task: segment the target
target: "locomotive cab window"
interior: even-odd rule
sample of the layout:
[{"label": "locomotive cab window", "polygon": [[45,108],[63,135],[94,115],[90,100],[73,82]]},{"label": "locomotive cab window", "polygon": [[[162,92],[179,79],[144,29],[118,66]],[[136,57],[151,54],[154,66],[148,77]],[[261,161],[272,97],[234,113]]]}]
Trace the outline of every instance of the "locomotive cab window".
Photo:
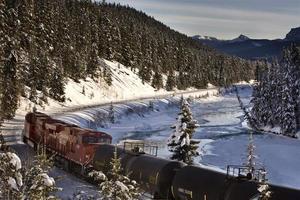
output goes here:
[{"label": "locomotive cab window", "polygon": [[96,143],[105,143],[109,144],[110,142],[110,140],[106,138],[102,138],[90,136],[84,136],[82,139],[83,143],[89,144]]}]

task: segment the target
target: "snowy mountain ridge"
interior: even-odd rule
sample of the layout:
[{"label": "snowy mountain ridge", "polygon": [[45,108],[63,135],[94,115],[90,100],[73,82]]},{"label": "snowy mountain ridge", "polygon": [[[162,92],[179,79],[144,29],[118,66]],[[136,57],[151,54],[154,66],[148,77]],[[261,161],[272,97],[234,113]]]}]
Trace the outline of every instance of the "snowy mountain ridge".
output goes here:
[{"label": "snowy mountain ridge", "polygon": [[230,40],[221,40],[217,38],[211,40],[209,36],[205,37],[198,37],[198,35],[193,37],[192,38],[208,46],[216,49],[222,52],[227,54],[237,56],[246,59],[254,59],[267,58],[271,60],[274,57],[280,57],[282,51],[285,47],[289,47],[293,43],[300,44],[300,27],[296,28],[292,28],[288,33],[284,39],[253,39],[246,36],[242,34],[238,37],[234,39]]}]

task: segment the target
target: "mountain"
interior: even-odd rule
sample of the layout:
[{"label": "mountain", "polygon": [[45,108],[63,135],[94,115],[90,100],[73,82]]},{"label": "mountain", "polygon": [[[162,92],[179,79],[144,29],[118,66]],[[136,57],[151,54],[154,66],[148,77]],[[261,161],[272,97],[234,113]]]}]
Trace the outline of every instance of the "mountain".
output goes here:
[{"label": "mountain", "polygon": [[[208,46],[216,49],[222,52],[227,54],[237,56],[246,59],[263,59],[261,58],[271,59],[275,57],[280,57],[282,50],[286,47],[290,46],[291,43],[295,43],[300,44],[300,27],[298,28],[293,28],[286,36],[286,38],[282,39],[271,40],[265,39],[252,39],[244,35],[240,35],[240,36],[234,39],[230,40],[223,40],[213,39],[215,40],[207,39],[196,36],[193,36],[192,38]],[[211,38],[207,36],[206,36],[206,38]]]}]

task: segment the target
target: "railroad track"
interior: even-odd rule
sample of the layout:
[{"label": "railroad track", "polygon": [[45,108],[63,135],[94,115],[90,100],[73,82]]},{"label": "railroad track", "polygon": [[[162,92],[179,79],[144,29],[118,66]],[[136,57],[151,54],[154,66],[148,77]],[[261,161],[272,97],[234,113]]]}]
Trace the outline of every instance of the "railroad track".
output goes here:
[{"label": "railroad track", "polygon": [[76,111],[88,109],[95,108],[103,106],[107,106],[111,104],[121,104],[130,102],[146,100],[157,99],[168,98],[172,97],[177,96],[192,94],[203,92],[207,92],[214,91],[217,93],[220,88],[216,87],[215,88],[203,89],[195,90],[191,91],[175,92],[167,94],[151,96],[136,98],[124,100],[120,100],[107,102],[96,104],[89,105],[85,106],[77,106],[67,107],[64,109],[62,111],[51,114],[51,116],[61,115],[61,113],[76,112]]}]

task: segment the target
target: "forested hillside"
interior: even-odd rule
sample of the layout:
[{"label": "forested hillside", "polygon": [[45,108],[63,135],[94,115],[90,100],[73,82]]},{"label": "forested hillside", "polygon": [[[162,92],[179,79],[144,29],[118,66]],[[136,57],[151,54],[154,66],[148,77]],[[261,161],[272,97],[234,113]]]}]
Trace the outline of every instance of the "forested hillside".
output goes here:
[{"label": "forested hillside", "polygon": [[284,50],[283,57],[279,62],[275,62],[267,68],[261,77],[259,84],[254,88],[252,103],[254,104],[251,112],[254,119],[260,127],[264,127],[268,126],[272,128],[279,127],[282,134],[292,137],[298,137],[297,132],[300,127],[300,48],[294,45]]},{"label": "forested hillside", "polygon": [[[100,76],[105,78],[109,85],[111,71],[99,64],[99,58],[117,61],[139,73],[140,78],[145,82],[149,82],[157,89],[164,87],[169,91],[175,88],[184,89],[188,87],[205,88],[208,82],[217,85],[225,85],[242,80],[248,80],[253,78],[253,67],[251,63],[237,58],[225,56],[209,48],[204,46],[190,38],[173,30],[143,13],[132,8],[106,3],[94,3],[90,0],[0,0],[0,55],[1,59],[0,68],[1,110],[2,118],[12,118],[18,106],[20,95],[29,98],[32,102],[41,104],[47,102],[48,97],[62,102],[65,101],[64,87],[68,77],[76,81],[90,77],[96,79]],[[163,73],[167,76],[166,85],[163,85]]]}]

